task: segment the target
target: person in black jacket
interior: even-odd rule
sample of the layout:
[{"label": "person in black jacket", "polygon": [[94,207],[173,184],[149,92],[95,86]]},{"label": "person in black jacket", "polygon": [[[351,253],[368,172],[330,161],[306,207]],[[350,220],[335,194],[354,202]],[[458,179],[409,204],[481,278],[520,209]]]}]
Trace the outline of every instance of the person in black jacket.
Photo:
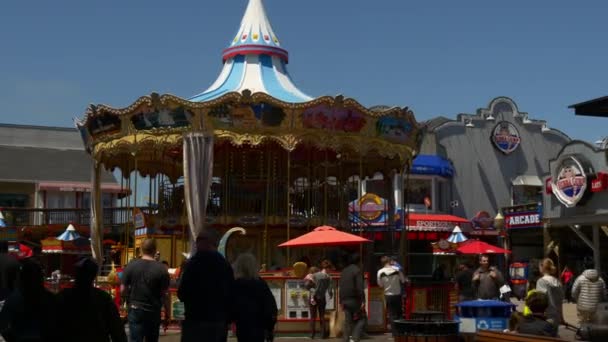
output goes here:
[{"label": "person in black jacket", "polygon": [[29,341],[34,342],[61,341],[58,332],[64,328],[57,325],[57,307],[56,296],[44,288],[44,274],[41,265],[31,258],[21,260],[21,267],[19,272],[17,289],[8,296],[0,313],[0,332],[6,341]]},{"label": "person in black jacket", "polygon": [[363,285],[363,276],[358,265],[360,261],[360,256],[356,253],[350,256],[349,264],[341,273],[339,283],[340,305],[342,306],[345,316],[343,330],[343,341],[348,342],[351,337],[354,342],[359,342],[366,321],[365,308],[365,297]]},{"label": "person in black jacket", "polygon": [[62,291],[59,296],[59,327],[69,327],[61,330],[63,334],[62,341],[117,342],[127,342],[127,336],[116,305],[108,293],[97,288],[93,284],[99,269],[98,264],[90,258],[86,257],[75,264],[75,281],[74,288],[69,288]]},{"label": "person in black jacket", "polygon": [[0,301],[4,301],[14,290],[20,266],[18,260],[14,257],[8,254],[8,241],[0,241]]},{"label": "person in black jacket", "polygon": [[274,297],[265,281],[259,277],[258,273],[259,267],[255,258],[252,254],[248,253],[240,254],[235,263],[235,274],[233,312],[233,319],[236,325],[236,333],[238,341],[253,342],[261,342],[273,339],[274,326],[276,322],[277,314],[277,305]]},{"label": "person in black jacket", "polygon": [[186,262],[182,272],[178,290],[178,298],[184,303],[185,313],[185,319],[182,323],[182,342],[200,341],[204,335],[205,341],[214,342],[226,341],[231,308],[232,308],[234,277],[232,267],[217,250],[219,235],[216,230],[206,229],[196,238],[196,254]]}]

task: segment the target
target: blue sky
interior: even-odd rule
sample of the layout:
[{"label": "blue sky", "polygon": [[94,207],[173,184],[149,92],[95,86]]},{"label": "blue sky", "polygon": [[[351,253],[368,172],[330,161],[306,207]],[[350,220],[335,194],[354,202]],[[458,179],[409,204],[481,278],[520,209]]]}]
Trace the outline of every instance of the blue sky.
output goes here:
[{"label": "blue sky", "polygon": [[[567,105],[608,94],[608,47],[606,43],[608,1],[520,0],[502,1],[318,0],[299,1],[283,0],[266,0],[265,5],[274,29],[290,56],[289,70],[296,84],[305,92],[314,96],[344,94],[368,106],[382,104],[411,107],[419,121],[442,115],[454,118],[459,113],[473,113],[496,96],[509,96],[533,118],[547,120],[550,127],[558,128],[573,137],[593,141],[607,134],[608,119],[576,117]],[[0,12],[0,123],[71,126],[73,116],[81,116],[89,103],[102,103],[117,107],[127,106],[137,98],[153,91],[187,97],[206,89],[215,79],[221,69],[221,50],[226,47],[238,28],[247,0],[206,1],[202,0],[113,0],[97,1],[40,0],[36,1],[2,1]]]}]

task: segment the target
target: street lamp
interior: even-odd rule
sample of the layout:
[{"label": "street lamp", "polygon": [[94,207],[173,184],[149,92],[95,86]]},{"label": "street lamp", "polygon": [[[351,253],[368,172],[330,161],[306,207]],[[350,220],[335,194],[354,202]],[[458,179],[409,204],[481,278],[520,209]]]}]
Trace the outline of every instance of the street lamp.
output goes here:
[{"label": "street lamp", "polygon": [[501,232],[503,227],[504,227],[504,217],[500,211],[498,211],[498,212],[494,219],[494,227],[498,230],[496,231]]}]

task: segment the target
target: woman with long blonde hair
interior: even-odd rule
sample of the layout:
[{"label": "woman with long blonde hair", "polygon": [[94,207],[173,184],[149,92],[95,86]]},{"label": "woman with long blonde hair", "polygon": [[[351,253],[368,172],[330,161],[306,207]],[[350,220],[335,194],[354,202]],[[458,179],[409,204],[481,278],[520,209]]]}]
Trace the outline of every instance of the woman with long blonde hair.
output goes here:
[{"label": "woman with long blonde hair", "polygon": [[540,264],[539,268],[543,276],[537,280],[536,289],[538,292],[542,292],[546,294],[549,300],[549,305],[546,311],[546,316],[556,327],[564,323],[562,306],[564,298],[564,291],[560,280],[556,277],[557,271],[553,261],[549,258],[544,258]]}]

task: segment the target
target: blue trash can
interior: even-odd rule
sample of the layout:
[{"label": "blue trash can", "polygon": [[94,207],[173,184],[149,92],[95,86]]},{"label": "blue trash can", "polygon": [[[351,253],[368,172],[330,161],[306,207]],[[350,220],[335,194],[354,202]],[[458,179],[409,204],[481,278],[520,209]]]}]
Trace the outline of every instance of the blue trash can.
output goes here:
[{"label": "blue trash can", "polygon": [[508,322],[515,308],[514,304],[506,302],[494,300],[475,300],[471,301],[466,301],[456,304],[457,309],[457,313],[453,319],[460,322],[459,329],[460,333],[474,333],[480,330],[493,330],[502,331],[508,327]]}]

